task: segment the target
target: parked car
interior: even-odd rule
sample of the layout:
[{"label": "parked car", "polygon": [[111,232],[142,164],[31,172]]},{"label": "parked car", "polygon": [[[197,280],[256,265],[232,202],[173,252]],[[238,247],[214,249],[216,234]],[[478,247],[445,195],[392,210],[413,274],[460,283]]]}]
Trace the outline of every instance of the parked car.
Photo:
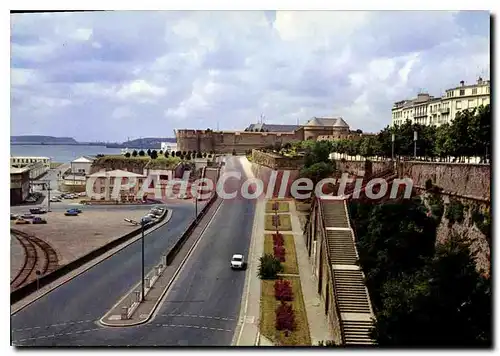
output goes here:
[{"label": "parked car", "polygon": [[19,218],[19,215],[15,214],[12,214],[11,212],[10,216],[10,220],[15,220]]},{"label": "parked car", "polygon": [[47,224],[47,221],[45,219],[38,217],[34,217],[32,223],[35,224]]},{"label": "parked car", "polygon": [[15,224],[30,224],[30,221],[22,218],[21,218],[17,220],[16,220]]},{"label": "parked car", "polygon": [[34,215],[29,213],[25,213],[21,215],[21,218],[26,219],[31,219],[35,216]]},{"label": "parked car", "polygon": [[65,216],[78,216],[78,212],[69,210],[65,212]]},{"label": "parked car", "polygon": [[61,199],[56,197],[52,197],[50,200],[50,202],[61,202]]},{"label": "parked car", "polygon": [[30,213],[33,214],[43,214],[47,213],[47,210],[43,208],[32,208],[31,210],[30,208]]},{"label": "parked car", "polygon": [[75,212],[79,214],[80,213],[82,213],[82,210],[77,208],[70,208],[72,209],[68,209],[67,212]]},{"label": "parked car", "polygon": [[239,254],[235,254],[232,256],[231,263],[231,268],[234,269],[244,269],[245,264],[243,255]]}]

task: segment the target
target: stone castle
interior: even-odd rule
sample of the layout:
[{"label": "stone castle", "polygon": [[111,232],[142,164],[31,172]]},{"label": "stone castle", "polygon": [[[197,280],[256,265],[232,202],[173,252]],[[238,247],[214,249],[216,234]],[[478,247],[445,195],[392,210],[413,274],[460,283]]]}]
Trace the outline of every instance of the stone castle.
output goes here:
[{"label": "stone castle", "polygon": [[234,151],[238,154],[242,154],[253,149],[263,148],[270,145],[292,143],[305,140],[331,140],[347,138],[354,139],[361,137],[363,134],[359,131],[351,131],[348,124],[340,117],[335,118],[331,117],[314,117],[304,125],[280,125],[260,123],[251,125],[242,131],[220,131],[204,130],[182,129],[176,131],[177,149],[181,151],[195,151],[222,153],[231,153]]}]

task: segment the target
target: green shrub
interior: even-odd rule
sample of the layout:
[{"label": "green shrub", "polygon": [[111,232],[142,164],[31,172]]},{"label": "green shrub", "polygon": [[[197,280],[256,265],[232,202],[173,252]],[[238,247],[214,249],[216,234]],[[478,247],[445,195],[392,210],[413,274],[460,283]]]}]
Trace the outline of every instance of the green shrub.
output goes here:
[{"label": "green shrub", "polygon": [[266,254],[260,257],[260,262],[258,270],[258,274],[259,278],[267,280],[277,279],[277,274],[283,272],[283,267],[280,261],[271,254]]},{"label": "green shrub", "polygon": [[448,219],[450,224],[452,224],[456,222],[460,223],[463,222],[464,218],[464,206],[460,201],[454,200],[450,200],[450,202],[447,206],[445,217]]}]

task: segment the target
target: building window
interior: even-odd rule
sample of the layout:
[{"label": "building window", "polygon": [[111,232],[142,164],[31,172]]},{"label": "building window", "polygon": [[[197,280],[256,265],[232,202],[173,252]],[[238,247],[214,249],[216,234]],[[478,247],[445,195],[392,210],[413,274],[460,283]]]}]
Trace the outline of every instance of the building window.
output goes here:
[{"label": "building window", "polygon": [[462,96],[465,95],[465,89],[460,89],[460,94],[458,95]]},{"label": "building window", "polygon": [[473,88],[472,91],[472,95],[476,95],[477,93],[477,88]]},{"label": "building window", "polygon": [[468,108],[470,108],[474,107],[474,101],[473,100],[469,100],[468,103]]},{"label": "building window", "polygon": [[456,109],[459,110],[461,109],[461,101],[456,101]]}]

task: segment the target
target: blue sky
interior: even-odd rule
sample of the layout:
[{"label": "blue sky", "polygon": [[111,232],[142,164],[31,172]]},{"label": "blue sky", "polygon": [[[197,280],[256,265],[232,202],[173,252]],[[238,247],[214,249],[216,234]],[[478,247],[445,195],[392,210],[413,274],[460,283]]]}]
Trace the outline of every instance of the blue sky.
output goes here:
[{"label": "blue sky", "polygon": [[173,136],[173,129],[184,128],[242,129],[264,114],[266,122],[288,124],[303,123],[312,116],[342,116],[353,128],[375,133],[390,123],[392,102],[415,96],[421,88],[433,95],[441,95],[446,88],[457,86],[461,79],[471,84],[481,72],[488,77],[490,62],[490,20],[488,12],[387,11],[383,12],[301,11],[292,12],[254,11],[192,11],[188,12],[162,11],[34,14],[11,15],[11,135],[36,134],[73,137],[79,141],[96,140],[123,141],[128,137],[151,136]]}]

